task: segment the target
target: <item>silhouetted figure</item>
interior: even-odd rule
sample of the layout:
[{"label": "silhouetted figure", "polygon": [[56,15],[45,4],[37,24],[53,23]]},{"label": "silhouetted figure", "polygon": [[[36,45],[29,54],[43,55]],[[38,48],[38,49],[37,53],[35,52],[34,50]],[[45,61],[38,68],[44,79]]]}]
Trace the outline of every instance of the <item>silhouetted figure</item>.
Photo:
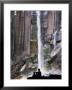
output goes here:
[{"label": "silhouetted figure", "polygon": [[36,72],[33,72],[33,77],[35,77],[36,76]]},{"label": "silhouetted figure", "polygon": [[37,76],[40,77],[41,77],[41,73],[40,69],[38,69]]}]

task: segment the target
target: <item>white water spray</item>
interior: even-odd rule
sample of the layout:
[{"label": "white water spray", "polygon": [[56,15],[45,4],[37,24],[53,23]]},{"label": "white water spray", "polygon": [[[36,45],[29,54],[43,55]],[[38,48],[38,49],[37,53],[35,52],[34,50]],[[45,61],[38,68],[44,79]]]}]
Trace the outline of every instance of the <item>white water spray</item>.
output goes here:
[{"label": "white water spray", "polygon": [[38,34],[38,68],[41,69],[41,59],[42,61],[41,56],[41,30],[40,17],[40,11],[37,11],[37,22]]},{"label": "white water spray", "polygon": [[35,12],[37,13],[37,24],[38,34],[37,38],[38,36],[38,67],[41,71],[43,73],[44,69],[43,71],[44,65],[44,60],[43,53],[42,48],[43,50],[42,46],[41,35],[41,29],[40,16],[40,11]]}]

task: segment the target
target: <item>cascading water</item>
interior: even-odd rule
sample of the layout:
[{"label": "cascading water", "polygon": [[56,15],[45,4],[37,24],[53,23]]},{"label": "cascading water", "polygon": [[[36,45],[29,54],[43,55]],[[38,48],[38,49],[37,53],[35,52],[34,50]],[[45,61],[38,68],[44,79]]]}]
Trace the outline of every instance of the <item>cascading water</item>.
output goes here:
[{"label": "cascading water", "polygon": [[38,68],[41,69],[41,61],[42,63],[41,58],[41,31],[40,18],[40,11],[37,11],[37,23],[38,35]]},{"label": "cascading water", "polygon": [[38,39],[38,67],[41,71],[43,74],[44,62],[43,53],[42,48],[41,35],[41,29],[40,16],[40,11],[36,11],[37,15],[37,26],[38,32],[37,33],[38,37],[37,35]]}]

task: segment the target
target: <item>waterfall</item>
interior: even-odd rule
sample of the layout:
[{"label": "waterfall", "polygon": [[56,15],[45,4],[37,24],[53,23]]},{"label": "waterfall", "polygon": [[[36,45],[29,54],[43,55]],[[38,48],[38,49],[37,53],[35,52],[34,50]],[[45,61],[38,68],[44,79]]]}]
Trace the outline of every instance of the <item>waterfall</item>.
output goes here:
[{"label": "waterfall", "polygon": [[44,64],[43,51],[42,52],[43,47],[42,47],[41,34],[41,29],[40,16],[40,11],[36,11],[37,15],[37,29],[38,29],[37,33],[38,37],[37,35],[38,39],[38,67],[41,71],[42,72],[43,72]]},{"label": "waterfall", "polygon": [[41,59],[42,61],[41,56],[41,43],[42,45],[41,40],[41,30],[40,17],[40,11],[37,11],[37,23],[38,35],[38,68],[41,69]]}]

